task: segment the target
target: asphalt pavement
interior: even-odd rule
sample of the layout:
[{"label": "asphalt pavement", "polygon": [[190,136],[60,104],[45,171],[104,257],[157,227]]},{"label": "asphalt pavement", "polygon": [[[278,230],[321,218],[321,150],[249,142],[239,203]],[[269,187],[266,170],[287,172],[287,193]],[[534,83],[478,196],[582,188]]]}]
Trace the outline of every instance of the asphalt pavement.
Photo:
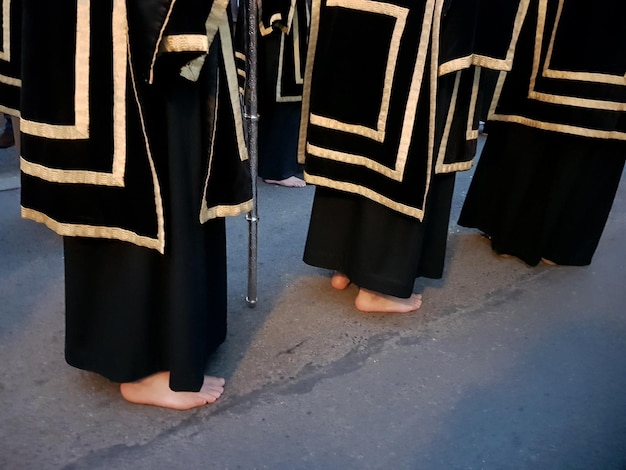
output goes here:
[{"label": "asphalt pavement", "polygon": [[41,225],[19,218],[18,158],[13,149],[0,150],[0,469],[34,469],[427,469],[626,469],[626,243],[626,185],[624,178],[592,265],[585,267],[528,267],[516,259],[495,257],[483,236],[455,224],[472,172],[459,174],[454,200],[445,273],[443,280],[417,280],[415,290],[425,295],[422,309],[407,315],[363,314],[354,309],[355,286],[340,293],[329,288],[330,272],[303,264],[302,254],[314,188],[292,189],[259,184],[258,302],[255,308],[247,306],[248,226],[244,216],[228,220],[229,286],[229,335],[211,362],[208,372],[227,378],[226,394],[214,405],[183,412],[125,403],[115,383],[65,365],[63,354],[64,316],[62,243],[59,237]]}]

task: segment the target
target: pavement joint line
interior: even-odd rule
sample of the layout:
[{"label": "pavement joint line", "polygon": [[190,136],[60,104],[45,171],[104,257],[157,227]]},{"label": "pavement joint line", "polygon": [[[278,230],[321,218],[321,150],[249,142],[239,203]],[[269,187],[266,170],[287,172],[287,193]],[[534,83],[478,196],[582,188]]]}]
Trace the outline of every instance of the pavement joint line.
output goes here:
[{"label": "pavement joint line", "polygon": [[16,175],[17,176],[4,177],[0,177],[0,191],[4,191],[18,189],[20,188],[20,177]]}]

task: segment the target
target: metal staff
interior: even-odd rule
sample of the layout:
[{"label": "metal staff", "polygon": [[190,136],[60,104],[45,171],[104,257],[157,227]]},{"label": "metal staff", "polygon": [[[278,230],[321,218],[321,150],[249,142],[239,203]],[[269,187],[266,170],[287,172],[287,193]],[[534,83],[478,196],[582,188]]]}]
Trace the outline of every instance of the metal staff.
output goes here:
[{"label": "metal staff", "polygon": [[252,187],[253,207],[246,217],[249,227],[248,270],[248,287],[246,301],[251,308],[256,306],[257,300],[257,253],[258,225],[257,196],[258,152],[258,128],[257,95],[257,61],[258,7],[257,0],[247,0],[248,10],[248,38],[246,76],[247,89],[245,95],[247,103],[245,107],[246,111],[248,148]]}]

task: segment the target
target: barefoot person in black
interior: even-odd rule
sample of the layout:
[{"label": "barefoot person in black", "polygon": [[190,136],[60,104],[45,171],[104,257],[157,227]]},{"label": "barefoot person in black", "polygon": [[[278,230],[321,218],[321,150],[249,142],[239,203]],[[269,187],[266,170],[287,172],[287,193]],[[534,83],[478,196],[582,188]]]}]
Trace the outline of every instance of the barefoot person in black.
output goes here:
[{"label": "barefoot person in black", "polygon": [[[475,152],[480,111],[477,98],[482,79],[482,66],[503,67],[507,64],[491,59],[475,31],[484,15],[495,15],[504,26],[515,16],[516,8],[491,5],[489,10],[480,10],[481,1],[447,2],[411,2],[399,0],[382,5],[373,2],[344,9],[316,0],[313,4],[299,149],[299,154],[305,163],[305,181],[317,185],[304,255],[305,263],[335,271],[330,284],[337,289],[345,289],[351,282],[359,287],[355,302],[356,309],[366,312],[405,313],[416,310],[423,304],[421,295],[413,292],[415,280],[420,277],[440,278],[443,274],[449,219],[456,172],[470,169]],[[500,49],[507,50],[510,36]],[[494,56],[501,52],[496,46]]]},{"label": "barefoot person in black", "polygon": [[607,1],[590,17],[586,7],[576,2],[550,0],[545,2],[532,2],[522,28],[511,71],[501,75],[487,123],[488,136],[460,216],[459,225],[480,229],[489,239],[493,250],[499,254],[516,256],[532,267],[540,263],[581,266],[590,264],[599,242],[612,206],[626,160],[626,37],[623,32],[624,3],[618,0]]},{"label": "barefoot person in black", "polygon": [[22,216],[43,223],[64,237],[66,309],[65,358],[70,365],[101,375],[120,384],[121,395],[130,402],[183,410],[215,402],[224,391],[224,379],[206,374],[209,357],[226,337],[226,254],[224,217],[250,210],[250,178],[243,137],[227,6],[163,0],[144,2],[76,2],[23,0],[23,54],[21,108],[23,141],[22,154]]},{"label": "barefoot person in black", "polygon": [[[310,9],[308,0],[298,0],[294,2],[283,2],[284,11],[275,11],[276,2],[260,2],[260,18],[257,43],[258,67],[258,108],[259,118],[258,141],[258,174],[265,183],[292,188],[303,188],[306,184],[302,178],[302,165],[298,164],[297,151],[302,97],[303,79],[306,55]],[[248,16],[247,3],[241,3],[239,7],[237,26],[237,35],[240,76],[245,77],[245,63],[241,58],[245,57],[248,30],[247,23]]]}]

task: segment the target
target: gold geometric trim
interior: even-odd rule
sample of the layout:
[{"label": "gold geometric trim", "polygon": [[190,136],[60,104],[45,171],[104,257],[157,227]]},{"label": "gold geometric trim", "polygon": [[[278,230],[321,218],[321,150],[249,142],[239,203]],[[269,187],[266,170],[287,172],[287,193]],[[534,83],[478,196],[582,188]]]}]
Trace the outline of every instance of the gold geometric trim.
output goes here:
[{"label": "gold geometric trim", "polygon": [[546,69],[544,63],[544,69],[542,75],[547,78],[566,79],[591,82],[608,84],[626,86],[626,75],[623,76],[589,72],[575,72],[559,71],[548,69]]},{"label": "gold geometric trim", "polygon": [[[547,6],[547,0],[540,0],[537,21],[537,29],[532,70],[529,86],[528,97],[535,100],[550,103],[590,109],[597,109],[613,111],[626,111],[626,103],[612,101],[591,99],[544,93],[536,91],[537,78],[539,74],[539,67],[543,45],[543,34],[546,28]],[[558,23],[562,14],[563,0],[560,0],[557,19],[552,32],[548,52],[542,72],[542,76],[550,78],[585,81],[609,84],[626,85],[624,77],[614,75],[580,72],[572,72],[549,70],[549,61],[551,61]]]},{"label": "gold geometric trim", "polygon": [[[418,100],[424,77],[429,43],[432,43],[431,51],[429,81],[430,79],[430,103],[429,128],[426,173],[426,183],[423,193],[424,201],[426,201],[430,186],[433,168],[435,137],[435,125],[437,106],[437,95],[440,25],[443,6],[443,0],[433,1],[429,0],[426,5],[416,64],[421,64],[421,70],[415,66],[405,112],[396,168],[403,174],[407,160],[417,113]],[[421,220],[422,216],[416,217]]]},{"label": "gold geometric trim", "polygon": [[453,91],[451,98],[443,134],[441,138],[441,142],[437,158],[435,173],[441,173],[444,171],[445,159],[450,132],[456,109],[458,98],[458,93],[462,71],[457,71],[454,84]]},{"label": "gold geometric trim", "polygon": [[[543,76],[550,78],[565,79],[585,81],[608,84],[621,85],[626,85],[626,73],[624,76],[612,74],[585,72],[579,72],[555,70],[550,68],[556,35],[562,14],[564,0],[559,0],[557,14],[552,31],[546,58],[543,69]],[[542,0],[540,8],[541,15],[546,16],[546,5],[545,0]]]},{"label": "gold geometric trim", "polygon": [[473,159],[465,162],[460,162],[444,164],[437,169],[436,174],[452,173],[470,170],[473,165]]},{"label": "gold geometric trim", "polygon": [[239,85],[237,75],[237,69],[235,59],[230,26],[226,10],[224,10],[222,15],[216,19],[218,26],[220,36],[225,72],[227,83],[235,125],[235,129],[239,152],[240,161],[248,160],[248,154],[245,136],[241,104],[239,92]]},{"label": "gold geometric trim", "polygon": [[466,133],[466,140],[470,141],[472,140],[476,140],[479,136],[479,131],[477,130],[468,130]]},{"label": "gold geometric trim", "polygon": [[279,13],[275,13],[275,14],[271,16],[268,22],[269,27],[272,27],[273,24],[282,20],[282,15]]},{"label": "gold geometric trim", "polygon": [[582,108],[615,111],[626,111],[626,103],[622,103],[616,102],[582,98],[572,97],[543,93],[535,91],[529,91],[528,97],[534,100],[555,104],[565,105]]},{"label": "gold geometric trim", "polygon": [[[350,124],[334,119],[325,117],[312,113],[310,116],[310,124],[316,126],[339,131],[346,133],[353,134],[368,138],[378,142],[383,142],[385,137],[385,130],[375,129],[360,125]],[[379,115],[379,127],[380,125],[380,113]]]},{"label": "gold geometric trim", "polygon": [[[424,76],[424,72],[430,37],[432,31],[435,0],[428,0],[425,9],[425,13],[417,53],[416,64],[411,81],[397,155],[395,168],[391,169],[376,162],[357,155],[343,154],[354,162],[375,170],[397,181],[401,181],[408,156],[417,109],[417,104]],[[325,119],[310,113],[310,100],[311,88],[310,84],[314,66],[314,56],[319,33],[320,11],[320,0],[314,0],[312,4],[311,25],[309,35],[309,47],[307,56],[300,129],[299,134],[298,161],[304,164],[306,157],[306,151],[310,149],[307,140],[308,124],[314,124],[317,119]],[[335,159],[343,157],[341,152],[325,149],[318,149],[314,146],[310,147],[319,153],[323,152]],[[434,131],[431,130],[429,138],[429,171],[433,156],[434,142]],[[431,114],[435,112],[434,104],[436,89],[436,82],[435,89],[431,91]],[[437,69],[435,59],[432,59],[434,72],[435,78]],[[438,7],[442,8],[442,3],[438,1]],[[355,0],[356,4],[361,0]]]},{"label": "gold geometric trim", "polygon": [[294,60],[294,69],[295,81],[298,85],[303,83],[303,79],[301,75],[301,68],[299,42],[299,28],[298,15],[297,11],[293,18],[293,34],[289,35],[289,36],[281,32],[281,36],[279,52],[279,59],[275,97],[276,102],[298,102],[302,100],[302,95],[288,96],[282,96],[282,78],[284,63],[283,59],[284,55],[285,42],[288,38],[293,42]]},{"label": "gold geometric trim", "polygon": [[124,187],[124,179],[122,175],[118,176],[110,174],[90,171],[76,170],[65,170],[52,168],[48,167],[28,161],[21,157],[20,160],[20,170],[25,174],[42,179],[46,181],[57,183],[73,183],[88,184],[104,186]]},{"label": "gold geometric trim", "polygon": [[350,124],[322,116],[312,114],[310,118],[310,124],[359,135],[380,142],[384,141],[386,133],[386,125],[391,97],[391,93],[400,46],[400,41],[405,29],[409,9],[395,5],[386,3],[361,0],[327,0],[326,7],[338,7],[390,16],[396,19],[389,47],[389,54],[385,70],[385,74],[380,107],[376,128],[371,128],[359,125]]},{"label": "gold geometric trim", "polygon": [[439,75],[442,76],[459,70],[468,68],[472,65],[474,65],[495,70],[503,70],[510,71],[512,66],[514,54],[519,37],[529,6],[530,0],[521,0],[515,18],[509,47],[504,58],[499,59],[478,54],[472,54],[465,57],[457,58],[440,65],[439,70]]},{"label": "gold geometric trim", "polygon": [[10,14],[11,4],[11,0],[2,0],[2,14],[3,22],[2,26],[3,40],[2,44],[3,48],[0,51],[0,60],[10,62],[11,58],[11,21]]},{"label": "gold geometric trim", "polygon": [[480,85],[480,80],[482,72],[482,68],[480,66],[476,66],[474,72],[474,78],[472,88],[472,92],[470,100],[470,105],[468,113],[466,136],[466,140],[473,140],[478,138],[478,129],[475,129],[474,126],[476,110]]},{"label": "gold geometric trim", "polygon": [[[292,23],[293,33],[293,41],[295,76],[295,80],[297,84],[303,84],[304,78],[302,74],[302,59],[300,55],[300,22],[300,16],[294,8],[294,15]],[[306,27],[304,31],[306,35]]]},{"label": "gold geometric trim", "polygon": [[90,33],[90,0],[79,0],[77,3],[75,63],[74,118],[74,125],[58,125],[22,119],[21,131],[26,134],[53,139],[80,140],[89,138],[89,83]]},{"label": "gold geometric trim", "polygon": [[[214,37],[219,31],[228,90],[234,120],[240,160],[248,160],[248,156],[243,127],[243,121],[237,75],[242,71],[236,67],[235,56],[245,60],[245,55],[234,51],[231,39],[231,32],[226,9],[229,0],[216,0],[206,21],[206,27],[208,43],[212,44]],[[200,223],[204,223],[208,220],[217,217],[221,212],[228,216],[226,206],[223,211],[217,207],[211,208],[207,207],[205,195],[207,191],[214,154],[214,146],[216,128],[220,86],[218,77],[216,104],[214,111],[211,144],[208,155],[209,159],[199,217]]]},{"label": "gold geometric trim", "polygon": [[[236,68],[235,59],[238,53],[233,54],[229,21],[225,9],[222,16],[218,10],[212,10],[206,22],[207,36],[212,40],[215,34],[219,31],[230,99],[233,112],[240,157],[242,161],[248,158],[247,149],[243,132],[243,120],[241,114],[241,105],[239,100],[237,75],[240,70]],[[204,223],[209,220],[218,217],[233,216],[252,210],[252,200],[236,205],[222,205],[209,208],[203,196],[199,217],[200,223]],[[216,99],[216,104],[214,108],[213,124],[211,140],[211,147],[209,151],[209,159],[203,194],[206,195],[214,156],[214,148],[219,99]],[[217,87],[218,93],[220,88],[218,75],[218,83]]]},{"label": "gold geometric trim", "polygon": [[[438,75],[439,54],[440,48],[441,23],[444,0],[437,0],[433,7],[431,19],[432,24],[429,28],[431,32],[431,42],[430,75],[429,73],[430,85],[430,97],[429,104],[430,108],[429,119],[428,152],[427,150],[426,181],[424,191],[424,201],[426,201],[430,188],[433,172],[436,172],[436,168],[433,168],[433,162],[435,158],[435,129],[437,113]],[[417,97],[415,97],[415,104],[417,104]],[[407,155],[403,158],[406,162]]]},{"label": "gold geometric trim", "polygon": [[21,80],[16,78],[0,75],[0,83],[4,83],[4,84],[17,87],[21,87]]},{"label": "gold geometric trim", "polygon": [[[298,158],[300,162],[304,162],[307,153],[324,153],[335,159],[350,159],[371,168],[376,168],[387,174],[394,173],[405,166],[417,110],[417,103],[422,84],[430,36],[434,36],[429,77],[431,81],[430,104],[430,114],[431,128],[429,134],[427,170],[427,182],[423,197],[428,196],[434,153],[434,130],[432,125],[436,112],[438,67],[437,63],[439,52],[437,37],[439,37],[443,0],[428,0],[421,33],[416,64],[423,64],[414,69],[405,111],[400,145],[398,151],[398,163],[395,171],[386,167],[380,168],[377,162],[366,163],[364,157],[337,152],[332,150],[315,147],[306,141],[310,111],[310,79],[312,75],[315,50],[319,33],[320,9],[320,0],[314,0],[312,5],[310,34],[305,77],[303,102],[299,137]],[[305,180],[310,183],[361,195],[392,209],[416,218],[421,221],[424,214],[423,210],[397,202],[370,189],[355,184],[312,175],[305,172]],[[454,165],[460,169],[471,166],[471,162],[462,162]]]},{"label": "gold geometric trim", "polygon": [[165,249],[165,220],[162,195],[159,181],[150,147],[150,143],[147,135],[144,114],[138,94],[131,55],[130,45],[127,41],[127,55],[130,66],[130,77],[132,85],[132,89],[139,116],[144,142],[146,153],[150,167],[154,192],[154,200],[157,223],[157,233],[158,249],[162,254]]},{"label": "gold geometric trim", "polygon": [[489,108],[487,120],[491,120],[492,116],[495,115],[495,111],[501,95],[508,74],[509,73],[505,71],[501,71],[498,75],[498,77],[494,91]]},{"label": "gold geometric trim", "polygon": [[62,223],[38,211],[29,208],[21,207],[21,216],[26,219],[32,220],[45,225],[59,235],[64,236],[73,236],[93,238],[113,239],[132,243],[136,245],[157,250],[162,254],[164,253],[164,246],[162,241],[147,236],[143,236],[129,230],[116,227],[95,226],[80,224]]},{"label": "gold geometric trim", "polygon": [[420,209],[404,204],[397,202],[374,191],[368,188],[351,183],[332,180],[324,177],[312,175],[305,172],[303,177],[307,183],[313,184],[363,196],[384,206],[422,221],[424,214],[424,210]]},{"label": "gold geometric trim", "polygon": [[152,54],[152,58],[149,70],[149,74],[148,83],[152,85],[154,78],[154,68],[159,50],[160,50],[160,44],[162,40],[165,29],[168,23],[176,2],[176,0],[171,0],[170,6],[162,25]]},{"label": "gold geometric trim", "polygon": [[170,35],[163,37],[162,41],[159,46],[159,53],[182,52],[208,52],[208,39],[206,35],[192,34],[180,34],[178,35]]},{"label": "gold geometric trim", "polygon": [[259,22],[259,31],[261,34],[261,36],[266,36],[272,33],[274,30],[271,26],[269,27],[265,27],[265,26],[260,20]]},{"label": "gold geometric trim", "polygon": [[6,106],[4,106],[0,104],[0,112],[7,114],[11,116],[20,117],[20,111],[16,109],[10,108]]},{"label": "gold geometric trim", "polygon": [[237,216],[251,211],[253,206],[253,202],[251,198],[250,200],[238,204],[232,205],[223,205],[211,207],[211,208],[206,210],[204,214],[205,218],[202,223],[216,218]]},{"label": "gold geometric trim", "polygon": [[316,49],[319,32],[320,0],[312,0],[311,20],[309,31],[309,37],[307,53],[307,59],[305,63],[305,79],[303,85],[303,95],[301,109],[301,114],[298,138],[297,159],[298,163],[305,164],[307,134],[309,122],[311,86],[311,80],[314,61],[314,54]]},{"label": "gold geometric trim", "polygon": [[335,161],[361,166],[377,172],[394,180],[398,181],[402,181],[402,173],[390,168],[364,156],[356,155],[324,148],[307,143],[307,150],[309,154],[322,158]]},{"label": "gold geometric trim", "polygon": [[283,32],[286,34],[289,34],[291,29],[294,15],[296,11],[296,0],[291,0],[291,4],[288,16],[286,28],[283,28]]},{"label": "gold geometric trim", "polygon": [[[301,95],[295,96],[283,96],[281,92],[282,92],[282,78],[284,63],[283,57],[284,53],[285,39],[290,37],[281,32],[281,37],[279,51],[279,60],[277,74],[277,80],[275,90],[275,102],[296,102],[301,101],[302,97]],[[297,55],[296,51],[293,55]],[[297,31],[294,29],[294,33]]]},{"label": "gold geometric trim", "polygon": [[127,117],[126,112],[127,88],[127,69],[130,52],[129,48],[127,12],[125,0],[113,0],[113,23],[112,27],[113,33],[113,114],[114,118],[113,129],[113,141],[114,147],[112,173],[118,177],[125,175],[127,153],[126,130]]},{"label": "gold geometric trim", "polygon": [[626,132],[612,131],[607,131],[563,124],[551,123],[516,115],[507,115],[493,114],[488,118],[491,120],[516,123],[544,130],[593,138],[618,140],[622,141],[626,141]]},{"label": "gold geometric trim", "polygon": [[[49,181],[62,183],[93,184],[118,187],[123,186],[126,162],[126,111],[127,41],[128,35],[125,0],[114,0],[112,13],[113,111],[113,159],[111,172],[104,172],[88,170],[64,170],[47,167],[22,159],[20,165],[24,173]],[[75,113],[77,126],[60,126],[21,119],[21,131],[26,134],[61,140],[88,139],[89,113],[89,45],[90,40],[89,21],[89,1],[79,2],[77,26]]]},{"label": "gold geometric trim", "polygon": [[477,54],[472,54],[467,56],[451,60],[443,64],[439,68],[439,76],[443,76],[447,74],[457,72],[457,71],[469,68],[473,65],[494,70],[510,70],[512,65],[512,60],[510,61],[506,59],[499,59]]},{"label": "gold geometric trim", "polygon": [[218,95],[215,100],[215,105],[213,109],[213,114],[211,122],[213,123],[212,129],[210,129],[211,133],[210,141],[211,145],[209,151],[209,158],[203,191],[203,198],[202,196],[199,218],[201,225],[213,217],[210,209],[207,204],[206,198],[210,176],[211,176],[211,172],[214,155],[214,146],[216,138],[217,118],[219,107],[219,102],[220,78],[218,73],[217,82],[217,90]]}]

